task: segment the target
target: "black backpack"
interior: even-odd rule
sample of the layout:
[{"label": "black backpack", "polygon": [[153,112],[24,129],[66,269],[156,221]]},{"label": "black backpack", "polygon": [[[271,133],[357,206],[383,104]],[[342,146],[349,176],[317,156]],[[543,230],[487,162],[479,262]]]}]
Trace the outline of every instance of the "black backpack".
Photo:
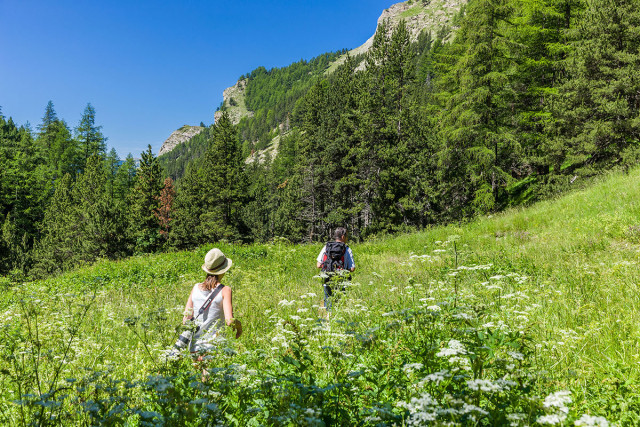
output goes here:
[{"label": "black backpack", "polygon": [[326,243],[325,252],[325,258],[323,262],[322,271],[327,272],[335,272],[333,271],[344,269],[344,257],[346,250],[346,244],[342,242],[333,241]]}]

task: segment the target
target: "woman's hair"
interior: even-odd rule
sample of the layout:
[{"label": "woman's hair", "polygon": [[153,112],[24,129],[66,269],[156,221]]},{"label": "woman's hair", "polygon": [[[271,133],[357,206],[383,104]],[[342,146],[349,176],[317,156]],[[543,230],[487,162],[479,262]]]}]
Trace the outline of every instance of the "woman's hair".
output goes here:
[{"label": "woman's hair", "polygon": [[202,288],[209,291],[214,289],[217,287],[221,280],[224,275],[224,272],[223,274],[213,275],[207,275],[203,283]]}]

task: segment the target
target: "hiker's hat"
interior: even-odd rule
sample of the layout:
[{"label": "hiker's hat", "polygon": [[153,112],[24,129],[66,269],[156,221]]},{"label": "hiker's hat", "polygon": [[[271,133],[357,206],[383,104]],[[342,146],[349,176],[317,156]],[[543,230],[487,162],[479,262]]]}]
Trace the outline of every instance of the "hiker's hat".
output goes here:
[{"label": "hiker's hat", "polygon": [[218,248],[212,249],[206,254],[202,268],[207,274],[214,275],[218,275],[226,272],[232,265],[232,260],[226,257]]}]

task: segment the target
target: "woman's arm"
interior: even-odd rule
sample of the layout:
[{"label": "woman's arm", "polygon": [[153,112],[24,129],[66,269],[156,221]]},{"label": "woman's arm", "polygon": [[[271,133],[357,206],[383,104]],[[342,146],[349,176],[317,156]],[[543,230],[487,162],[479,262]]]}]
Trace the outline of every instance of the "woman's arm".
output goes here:
[{"label": "woman's arm", "polygon": [[187,301],[183,315],[183,324],[184,324],[189,320],[193,318],[193,302],[192,298],[193,288],[187,300]]},{"label": "woman's arm", "polygon": [[223,309],[225,317],[225,321],[227,325],[233,328],[236,332],[236,338],[239,338],[242,332],[242,328],[241,324],[238,320],[233,317],[232,295],[232,291],[229,286],[225,286],[222,291],[223,299]]}]

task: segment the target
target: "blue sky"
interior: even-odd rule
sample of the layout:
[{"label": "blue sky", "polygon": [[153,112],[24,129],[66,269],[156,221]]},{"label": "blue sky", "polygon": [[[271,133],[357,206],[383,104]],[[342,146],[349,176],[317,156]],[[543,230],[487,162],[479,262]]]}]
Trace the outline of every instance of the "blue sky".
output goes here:
[{"label": "blue sky", "polygon": [[360,46],[374,33],[377,19],[383,10],[399,1],[387,0],[271,1],[193,1],[49,0],[0,0],[0,105],[3,114],[19,124],[29,122],[34,130],[41,121],[47,101],[53,101],[56,112],[72,128],[76,127],[87,104],[91,103],[96,111],[96,125],[102,125],[109,149],[114,147],[122,158],[131,152],[136,158],[150,143],[155,153],[171,132],[185,124],[213,123],[213,113],[221,102],[223,90],[236,82],[238,77],[260,66],[280,67],[327,52]]}]

